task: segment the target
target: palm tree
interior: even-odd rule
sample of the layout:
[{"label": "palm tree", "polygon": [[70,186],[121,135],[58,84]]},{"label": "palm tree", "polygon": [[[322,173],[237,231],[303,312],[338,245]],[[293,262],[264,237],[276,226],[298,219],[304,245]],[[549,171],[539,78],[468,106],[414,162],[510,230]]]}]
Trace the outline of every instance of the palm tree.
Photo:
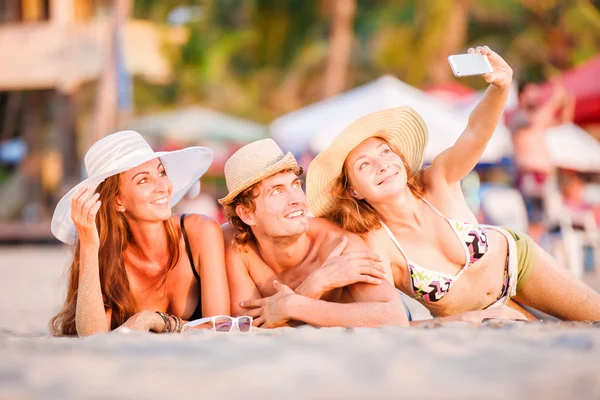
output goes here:
[{"label": "palm tree", "polygon": [[345,89],[350,56],[354,34],[353,33],[353,24],[356,11],[356,0],[326,0],[325,5],[331,16],[331,34],[330,32],[328,59],[323,81],[323,97],[329,97],[341,92]]}]

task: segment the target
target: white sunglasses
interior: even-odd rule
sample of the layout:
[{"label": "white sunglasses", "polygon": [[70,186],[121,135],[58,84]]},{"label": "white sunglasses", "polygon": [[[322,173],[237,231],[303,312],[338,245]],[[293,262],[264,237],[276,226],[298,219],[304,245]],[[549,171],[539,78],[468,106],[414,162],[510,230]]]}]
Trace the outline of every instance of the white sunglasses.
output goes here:
[{"label": "white sunglasses", "polygon": [[230,332],[235,324],[238,332],[249,332],[252,327],[253,318],[248,316],[234,317],[220,315],[218,316],[208,317],[190,321],[183,325],[181,332],[202,325],[206,325],[205,328],[212,327],[213,331],[224,332]]}]

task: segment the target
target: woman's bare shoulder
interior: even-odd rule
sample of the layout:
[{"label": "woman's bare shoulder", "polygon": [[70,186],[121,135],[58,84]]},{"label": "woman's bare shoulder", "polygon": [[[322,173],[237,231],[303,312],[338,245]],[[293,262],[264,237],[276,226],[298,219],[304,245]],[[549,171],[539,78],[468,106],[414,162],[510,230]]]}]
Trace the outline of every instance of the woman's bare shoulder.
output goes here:
[{"label": "woman's bare shoulder", "polygon": [[387,235],[383,227],[379,227],[361,235],[359,236],[372,248],[378,248],[386,241]]},{"label": "woman's bare shoulder", "polygon": [[[208,216],[201,214],[186,214],[185,219],[185,226],[186,232],[190,238],[198,238],[202,237],[210,239],[217,239],[222,241],[223,233],[219,224],[216,220]],[[180,216],[176,217],[180,220]]]}]

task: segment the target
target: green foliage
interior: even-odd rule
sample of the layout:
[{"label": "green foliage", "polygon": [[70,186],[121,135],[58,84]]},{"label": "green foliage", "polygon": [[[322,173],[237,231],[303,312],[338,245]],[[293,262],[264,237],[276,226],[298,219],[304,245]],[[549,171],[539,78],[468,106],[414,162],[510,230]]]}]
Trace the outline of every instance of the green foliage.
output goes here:
[{"label": "green foliage", "polygon": [[[136,81],[135,98],[138,109],[161,108],[167,105],[197,103],[266,123],[283,113],[320,99],[320,90],[328,53],[327,49],[331,17],[329,0],[135,0],[134,16],[165,24],[169,12],[178,6],[192,5],[201,7],[201,19],[187,23],[188,41],[181,47],[166,46],[165,51],[173,66],[176,78],[170,85],[159,87]],[[354,41],[349,62],[349,88],[373,79],[384,73],[391,73],[416,86],[424,86],[441,77],[432,75],[436,66],[444,71],[448,48],[459,53],[474,45],[488,44],[507,59],[520,79],[535,80],[547,79],[557,72],[586,60],[600,51],[600,22],[599,1],[581,0],[425,0],[356,0],[357,11],[354,24]],[[464,26],[465,38],[457,46],[447,39],[453,36],[457,27]],[[456,12],[461,3],[468,5],[464,22]]]}]

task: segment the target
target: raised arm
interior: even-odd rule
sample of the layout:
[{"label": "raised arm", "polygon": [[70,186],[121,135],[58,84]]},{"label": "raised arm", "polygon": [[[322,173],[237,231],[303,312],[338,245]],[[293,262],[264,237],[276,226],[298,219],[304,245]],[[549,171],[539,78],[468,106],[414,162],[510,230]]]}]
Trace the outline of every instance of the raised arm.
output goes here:
[{"label": "raised arm", "polygon": [[475,49],[469,49],[468,53],[480,53],[487,56],[494,71],[484,75],[485,80],[490,84],[483,98],[470,115],[467,126],[454,145],[443,152],[435,158],[427,172],[431,177],[428,181],[435,182],[443,181],[449,184],[456,184],[471,171],[480,159],[503,113],[509,93],[510,84],[512,80],[512,70],[502,58],[486,46]]},{"label": "raised arm", "polygon": [[87,336],[97,333],[109,331],[111,314],[110,310],[105,310],[100,280],[98,251],[100,247],[98,232],[95,221],[96,215],[101,205],[98,194],[85,187],[73,196],[71,216],[78,233],[79,241],[79,276],[75,317],[76,329],[79,336]]},{"label": "raised arm", "polygon": [[251,277],[248,270],[245,254],[242,249],[233,242],[232,228],[227,224],[223,224],[221,228],[223,232],[225,255],[226,270],[229,284],[229,292],[232,316],[246,315],[246,310],[239,305],[242,301],[250,299],[257,299],[261,298],[260,292]]},{"label": "raised arm", "polygon": [[196,266],[199,267],[199,273],[201,284],[202,310],[202,315],[206,316],[223,315],[229,315],[230,311],[230,303],[229,290],[225,262],[223,234],[219,225],[214,219],[198,214],[192,214],[185,219],[188,230],[188,235],[192,249],[197,249],[198,259]]},{"label": "raised arm", "polygon": [[562,107],[559,118],[559,123],[562,124],[573,122],[575,113],[575,109],[576,101],[575,95],[565,93],[565,97],[563,101]]}]

